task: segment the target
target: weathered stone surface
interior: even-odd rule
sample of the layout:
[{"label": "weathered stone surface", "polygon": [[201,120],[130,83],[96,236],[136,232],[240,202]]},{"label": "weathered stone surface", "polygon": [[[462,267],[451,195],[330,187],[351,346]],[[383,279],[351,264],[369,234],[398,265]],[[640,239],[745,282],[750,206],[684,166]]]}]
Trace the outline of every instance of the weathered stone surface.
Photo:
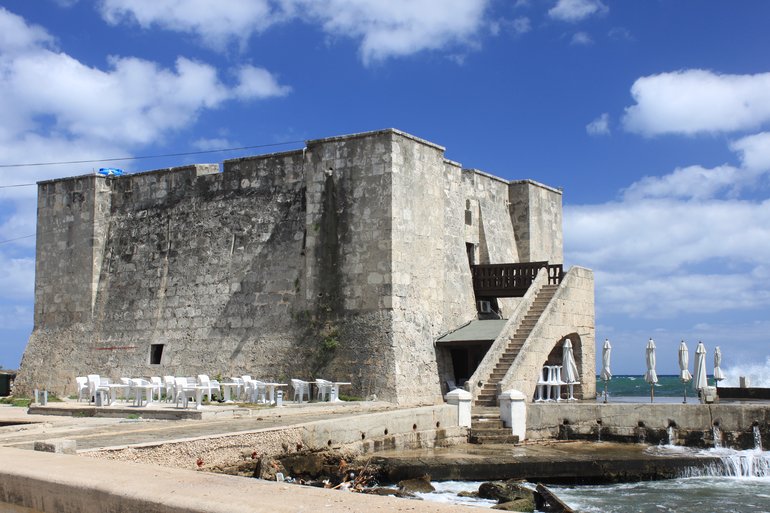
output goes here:
[{"label": "weathered stone surface", "polygon": [[[521,502],[531,501],[534,507],[534,496],[533,491],[527,488],[517,481],[496,481],[483,483],[479,486],[478,495],[480,498],[497,500],[499,504],[507,503],[517,501],[523,501]],[[531,510],[519,510],[522,511],[532,511]]]},{"label": "weathered stone surface", "polygon": [[427,474],[417,478],[402,480],[397,483],[400,490],[411,493],[419,493],[417,492],[426,493],[435,491],[435,487],[431,484],[431,476]]},{"label": "weathered stone surface", "polygon": [[37,441],[34,442],[34,450],[37,451],[68,454],[77,454],[77,444],[75,440],[61,439],[51,439],[53,440]]},{"label": "weathered stone surface", "polygon": [[[531,181],[509,182],[446,160],[442,147],[394,129],[309,141],[303,150],[225,161],[222,168],[210,163],[115,177],[82,176],[39,183],[34,328],[15,384],[20,395],[42,387],[64,396],[75,392],[75,376],[96,373],[111,377],[207,374],[224,378],[246,374],[273,381],[314,377],[353,382],[343,393],[410,404],[441,402],[443,381],[455,378],[450,352],[433,344],[438,337],[477,317],[467,249],[478,263],[526,262],[533,258],[562,261],[561,192]],[[593,300],[587,296],[575,308],[593,323]],[[504,313],[514,310],[517,300],[500,301]],[[159,362],[151,360],[151,349],[163,347]],[[558,329],[543,336],[562,337]]]}]

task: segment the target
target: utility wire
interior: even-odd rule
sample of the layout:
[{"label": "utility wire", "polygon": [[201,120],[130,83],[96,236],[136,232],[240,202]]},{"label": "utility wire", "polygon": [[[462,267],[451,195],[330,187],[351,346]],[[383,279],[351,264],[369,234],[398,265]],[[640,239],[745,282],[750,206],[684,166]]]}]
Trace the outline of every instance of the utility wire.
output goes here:
[{"label": "utility wire", "polygon": [[60,165],[79,164],[103,162],[128,161],[157,158],[185,156],[223,152],[279,146],[293,144],[304,143],[304,140],[295,140],[275,143],[246,146],[230,148],[210,150],[206,150],[153,155],[126,157],[120,157],[100,159],[67,161],[42,162],[32,163],[8,164],[0,164],[0,168],[23,167],[34,167],[54,165]]},{"label": "utility wire", "polygon": [[28,183],[24,184],[20,184],[4,185],[0,185],[0,188],[6,188],[21,187],[38,185],[35,183]]},{"label": "utility wire", "polygon": [[0,244],[8,243],[11,242],[27,238],[33,237],[36,235],[34,234],[30,234],[32,235],[28,235],[15,238],[11,239],[4,240],[0,241]]}]

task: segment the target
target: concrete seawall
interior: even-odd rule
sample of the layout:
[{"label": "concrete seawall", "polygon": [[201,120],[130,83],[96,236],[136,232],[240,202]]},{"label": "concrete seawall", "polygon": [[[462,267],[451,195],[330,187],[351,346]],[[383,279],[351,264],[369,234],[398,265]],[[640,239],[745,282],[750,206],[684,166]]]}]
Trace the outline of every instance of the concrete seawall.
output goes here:
[{"label": "concrete seawall", "polygon": [[736,449],[755,448],[754,427],[758,428],[764,448],[770,446],[770,408],[764,403],[678,404],[592,403],[538,403],[528,404],[527,415],[527,438],[534,439],[589,440],[659,443],[669,443],[669,435],[674,434],[676,444],[703,448],[714,447],[715,426],[723,444]]},{"label": "concrete seawall", "polygon": [[409,501],[300,486],[140,464],[97,460],[61,454],[44,453],[0,447],[0,512],[8,504],[28,508],[37,513],[194,513],[250,513],[255,511],[288,512],[318,511],[357,512],[373,510],[423,512],[473,512],[476,508]]}]

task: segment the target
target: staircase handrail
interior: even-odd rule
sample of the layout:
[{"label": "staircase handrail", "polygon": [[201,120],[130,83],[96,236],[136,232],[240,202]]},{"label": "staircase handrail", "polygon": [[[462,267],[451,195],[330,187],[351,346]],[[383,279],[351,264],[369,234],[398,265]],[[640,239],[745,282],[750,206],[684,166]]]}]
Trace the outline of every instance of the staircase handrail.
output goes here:
[{"label": "staircase handrail", "polygon": [[507,348],[509,341],[513,337],[530,308],[541,288],[548,284],[549,278],[548,267],[542,267],[538,272],[535,279],[512,313],[508,320],[473,374],[465,384],[466,389],[473,394],[473,401],[477,399],[483,384],[488,381],[498,361]]}]

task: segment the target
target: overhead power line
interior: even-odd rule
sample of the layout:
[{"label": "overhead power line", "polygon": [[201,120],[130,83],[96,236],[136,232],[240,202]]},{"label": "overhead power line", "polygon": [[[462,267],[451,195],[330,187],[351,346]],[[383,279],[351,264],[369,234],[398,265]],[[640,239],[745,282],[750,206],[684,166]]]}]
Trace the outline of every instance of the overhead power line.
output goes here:
[{"label": "overhead power line", "polygon": [[[94,163],[105,162],[128,161],[157,158],[187,156],[223,152],[262,148],[280,146],[292,144],[304,143],[304,140],[296,140],[273,143],[238,147],[209,150],[152,155],[125,157],[120,157],[85,160],[63,161],[9,164],[0,164],[0,168],[25,167],[36,167],[54,165],[64,165]],[[28,185],[26,184],[21,184],[17,186]]]},{"label": "overhead power line", "polygon": [[30,234],[32,235],[28,235],[10,239],[0,241],[0,244],[8,243],[11,242],[27,238],[33,237],[36,235],[34,234]]}]

